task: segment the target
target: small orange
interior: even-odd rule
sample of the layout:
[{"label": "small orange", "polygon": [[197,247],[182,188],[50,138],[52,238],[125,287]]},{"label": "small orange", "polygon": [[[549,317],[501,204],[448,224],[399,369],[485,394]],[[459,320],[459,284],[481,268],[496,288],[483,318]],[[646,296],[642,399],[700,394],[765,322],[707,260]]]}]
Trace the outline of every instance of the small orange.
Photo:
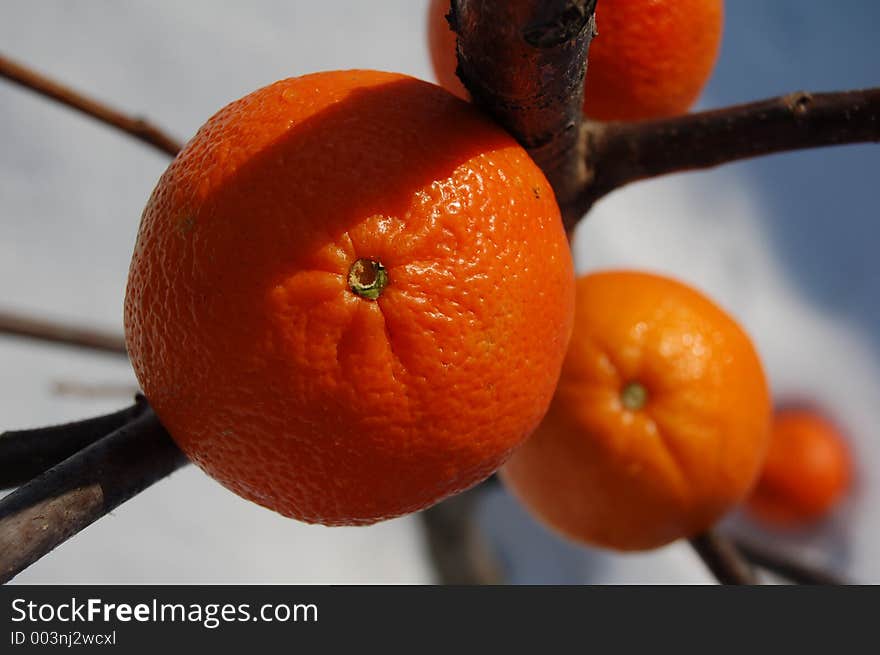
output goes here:
[{"label": "small orange", "polygon": [[746,505],[750,513],[767,524],[783,528],[806,526],[826,516],[845,494],[851,484],[852,466],[850,454],[840,430],[827,418],[817,410],[805,407],[791,407],[778,410],[773,420],[772,433],[767,459],[757,484]]},{"label": "small orange", "polygon": [[[584,114],[596,120],[635,120],[665,117],[685,113],[696,100],[712,72],[719,52],[723,26],[723,0],[602,0],[597,4],[596,17],[599,35],[590,44],[585,91]],[[445,18],[450,8],[450,0],[432,0],[428,14],[429,49],[435,74],[440,84],[460,97],[468,98],[467,91],[455,74],[456,67],[455,36]]]},{"label": "small orange", "polygon": [[240,495],[293,518],[332,525],[366,524],[421,509],[488,476],[537,425],[551,400],[570,332],[574,300],[571,256],[552,189],[525,151],[505,132],[466,103],[434,85],[396,74],[367,71],[336,71],[280,81],[228,105],[207,122],[163,174],[145,209],[131,265],[125,305],[126,342],[137,377],[159,418],[182,449],[209,474]]},{"label": "small orange", "polygon": [[595,11],[599,34],[590,45],[585,91],[584,114],[598,120],[636,120],[666,117],[686,112],[696,100],[712,72],[719,52],[723,26],[723,0],[600,0]]},{"label": "small orange", "polygon": [[576,541],[621,550],[650,549],[703,531],[746,496],[760,469],[769,437],[770,398],[761,363],[748,337],[733,319],[697,291],[667,278],[639,272],[609,272],[587,275],[577,281],[575,326],[558,387],[545,420],[501,471],[503,481],[539,520]]},{"label": "small orange", "polygon": [[458,97],[465,99],[469,98],[469,94],[457,75],[456,35],[451,29],[446,17],[450,10],[450,0],[431,0],[428,12],[428,21],[427,28],[430,54],[434,72],[439,84]]}]

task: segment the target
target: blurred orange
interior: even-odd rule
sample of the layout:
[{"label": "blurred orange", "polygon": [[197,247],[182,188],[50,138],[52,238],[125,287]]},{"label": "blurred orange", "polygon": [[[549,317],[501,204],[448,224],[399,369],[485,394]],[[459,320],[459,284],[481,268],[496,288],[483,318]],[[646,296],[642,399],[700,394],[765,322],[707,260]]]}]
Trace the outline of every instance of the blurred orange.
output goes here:
[{"label": "blurred orange", "polygon": [[590,46],[585,92],[584,114],[598,120],[638,120],[665,117],[685,113],[697,99],[714,68],[720,45],[723,26],[723,0],[602,0],[597,4],[596,17],[599,33]]},{"label": "blurred orange", "polygon": [[771,442],[766,462],[757,486],[747,502],[747,508],[752,515],[767,524],[778,527],[798,527],[813,523],[828,514],[846,493],[851,484],[853,467],[850,454],[840,430],[825,416],[812,408],[791,408],[778,411],[774,418]]}]

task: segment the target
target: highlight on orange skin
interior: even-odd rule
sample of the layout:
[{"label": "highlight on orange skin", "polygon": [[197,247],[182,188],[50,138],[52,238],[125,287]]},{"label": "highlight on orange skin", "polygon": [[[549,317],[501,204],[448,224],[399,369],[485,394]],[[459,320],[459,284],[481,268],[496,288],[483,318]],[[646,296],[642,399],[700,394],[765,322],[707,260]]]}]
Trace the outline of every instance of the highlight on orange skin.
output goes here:
[{"label": "highlight on orange skin", "polygon": [[789,407],[778,410],[774,417],[771,440],[765,465],[757,484],[746,504],[747,513],[770,527],[785,528],[807,527],[826,517],[838,505],[852,485],[853,475],[852,457],[841,430],[831,420],[815,409],[807,407]]}]

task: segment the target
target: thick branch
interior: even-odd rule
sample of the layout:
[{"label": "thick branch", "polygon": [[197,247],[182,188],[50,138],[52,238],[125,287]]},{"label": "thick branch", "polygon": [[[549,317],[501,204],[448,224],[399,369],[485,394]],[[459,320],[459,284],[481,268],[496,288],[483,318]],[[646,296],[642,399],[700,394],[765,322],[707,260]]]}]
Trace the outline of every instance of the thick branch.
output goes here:
[{"label": "thick branch", "polygon": [[611,191],[634,181],[683,171],[709,168],[753,157],[801,149],[844,144],[880,141],[880,88],[857,91],[813,94],[802,92],[748,104],[686,115],[669,119],[631,123],[585,123],[583,133],[588,181],[578,202],[579,213],[583,214],[600,198]]},{"label": "thick branch", "polygon": [[125,355],[126,351],[124,337],[120,334],[102,331],[90,328],[80,327],[42,319],[38,319],[0,310],[0,334],[6,334],[90,349]]},{"label": "thick branch", "polygon": [[4,583],[63,542],[141,491],[185,464],[187,460],[161,425],[152,410],[147,409],[142,415],[0,500],[0,583]]},{"label": "thick branch", "polygon": [[144,396],[138,396],[134,405],[113,413],[83,420],[49,427],[11,431],[0,433],[0,489],[15,487],[28,481],[126,424],[143,413],[148,408]]},{"label": "thick branch", "polygon": [[754,543],[741,540],[737,540],[734,545],[750,562],[795,583],[805,585],[844,585],[851,583],[826,571],[811,567],[799,561],[792,560],[772,550]]},{"label": "thick branch", "polygon": [[595,29],[594,14],[596,0],[453,0],[449,18],[451,27],[458,35],[458,74],[476,103],[496,119],[526,148],[548,177],[564,215],[572,201],[576,199],[587,180],[579,134],[582,119],[583,87],[587,64],[587,52]]},{"label": "thick branch", "polygon": [[96,100],[87,97],[55,81],[43,76],[0,54],[0,76],[42,95],[50,98],[79,111],[99,121],[117,128],[169,155],[175,156],[181,147],[176,140],[155,126],[140,118],[128,116]]},{"label": "thick branch", "polygon": [[712,531],[709,531],[690,539],[690,544],[706,566],[721,584],[728,585],[749,585],[756,584],[756,580],[750,567],[742,558],[734,545],[725,538]]}]

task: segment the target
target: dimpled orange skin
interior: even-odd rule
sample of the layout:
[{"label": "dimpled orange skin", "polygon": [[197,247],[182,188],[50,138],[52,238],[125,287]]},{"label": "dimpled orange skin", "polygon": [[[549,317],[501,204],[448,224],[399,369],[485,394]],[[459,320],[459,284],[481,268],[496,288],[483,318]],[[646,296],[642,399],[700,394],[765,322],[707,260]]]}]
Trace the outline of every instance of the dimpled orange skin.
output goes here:
[{"label": "dimpled orange skin", "polygon": [[756,486],[746,503],[746,507],[753,516],[773,527],[794,528],[809,526],[827,515],[841,500],[851,485],[852,465],[850,454],[840,430],[828,419],[816,410],[805,407],[781,408],[774,416],[770,446],[765,464]]},{"label": "dimpled orange skin", "polygon": [[599,33],[590,46],[585,91],[584,114],[596,120],[636,120],[667,117],[684,113],[693,105],[711,74],[718,56],[723,28],[723,0],[602,0],[597,4],[596,19]]},{"label": "dimpled orange skin", "polygon": [[[771,406],[768,389],[760,361],[748,337],[728,315],[695,290],[667,278],[639,272],[608,272],[588,275],[577,280],[575,327],[556,393],[543,423],[501,470],[503,481],[541,522],[576,541],[619,550],[651,549],[705,530],[746,495],[760,470],[767,445]],[[626,409],[621,394],[630,383],[640,383],[648,395],[642,409]]]},{"label": "dimpled orange skin", "polygon": [[[552,398],[571,328],[574,281],[570,253],[553,193],[542,173],[513,139],[470,106],[438,87],[399,74],[341,70],[276,82],[225,107],[205,124],[163,175],[145,209],[131,266],[125,305],[126,342],[137,377],[164,426],[191,459],[232,491],[290,517],[332,525],[367,524],[421,509],[488,476],[536,426]],[[363,257],[385,265],[390,281],[376,301],[355,294],[347,282],[351,264]]]}]

